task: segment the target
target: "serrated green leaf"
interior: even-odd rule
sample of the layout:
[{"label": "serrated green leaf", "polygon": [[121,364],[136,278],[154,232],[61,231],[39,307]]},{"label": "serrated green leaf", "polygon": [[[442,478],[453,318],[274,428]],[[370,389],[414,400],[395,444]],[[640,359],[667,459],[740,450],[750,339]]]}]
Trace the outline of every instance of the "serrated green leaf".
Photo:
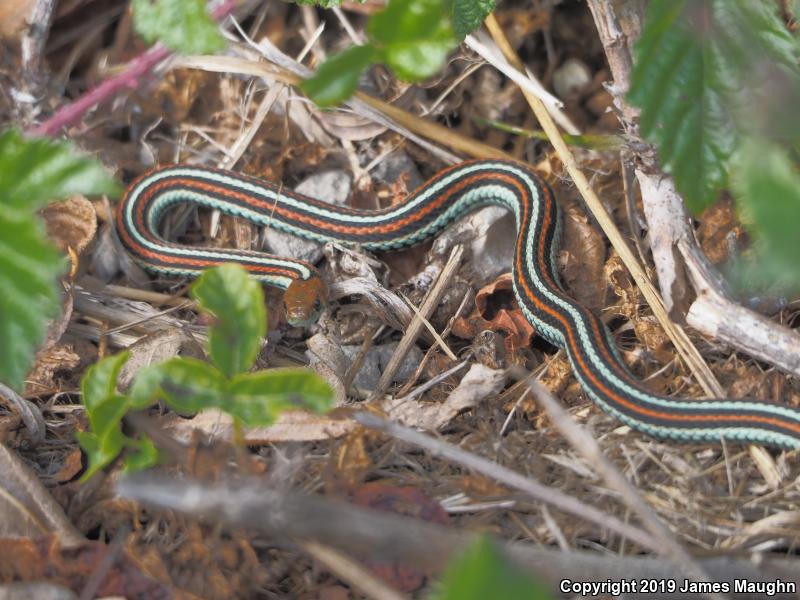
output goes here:
[{"label": "serrated green leaf", "polygon": [[191,295],[199,304],[202,309],[213,314],[216,320],[209,330],[209,354],[212,361],[223,374],[229,377],[247,370],[254,364],[261,347],[261,340],[266,334],[266,312],[262,290],[259,283],[248,275],[247,271],[240,265],[229,264],[206,270],[192,287]]},{"label": "serrated green leaf", "polygon": [[742,214],[744,222],[754,239],[759,268],[751,274],[785,289],[796,290],[800,287],[800,245],[798,241],[798,224],[800,220],[800,176],[784,151],[777,147],[763,142],[751,142],[743,148],[738,159],[733,184],[736,193],[737,205]]},{"label": "serrated green leaf", "polygon": [[548,600],[552,597],[546,589],[509,562],[490,541],[486,536],[480,536],[470,545],[461,556],[451,562],[445,572],[436,592],[430,596],[430,600],[482,600],[486,598],[502,598],[506,600]]},{"label": "serrated green leaf", "polygon": [[37,219],[27,211],[4,205],[0,194],[0,291],[0,378],[17,391],[22,388],[24,377],[31,366],[34,354],[45,333],[47,319],[57,315],[60,307],[56,285],[59,276],[64,270],[65,264],[53,247],[46,242],[42,228]]},{"label": "serrated green leaf", "polygon": [[453,28],[459,41],[463,41],[466,35],[479,28],[484,19],[495,9],[496,5],[495,0],[453,0],[452,13]]},{"label": "serrated green leaf", "polygon": [[174,51],[186,54],[209,54],[225,49],[225,41],[213,19],[206,13],[206,0],[133,0],[134,25],[137,32],[148,42],[160,41],[166,46]]},{"label": "serrated green leaf", "polygon": [[88,369],[81,380],[82,401],[90,416],[94,410],[109,398],[116,395],[117,379],[122,368],[129,357],[128,351],[119,353],[102,359]]},{"label": "serrated green leaf", "polygon": [[239,374],[228,383],[225,403],[221,408],[238,419],[247,426],[265,426],[274,422],[282,411],[289,409],[307,409],[319,413],[327,412],[332,407],[334,400],[334,392],[326,381],[314,372],[303,369],[272,369],[253,373]]},{"label": "serrated green leaf", "polygon": [[730,162],[743,130],[746,119],[736,117],[737,109],[745,100],[743,92],[751,85],[755,66],[767,61],[793,72],[797,71],[797,44],[786,31],[771,4],[746,0],[653,0],[649,6],[644,30],[636,48],[636,63],[633,71],[629,101],[642,108],[640,125],[643,136],[657,143],[663,168],[673,174],[678,188],[693,211],[699,212],[715,200],[720,190],[727,185]]},{"label": "serrated green leaf", "polygon": [[0,134],[0,203],[11,207],[33,211],[49,202],[77,194],[101,194],[118,195],[121,189],[99,162],[80,156],[71,143],[43,138],[25,138],[18,131],[11,129]]},{"label": "serrated green leaf", "polygon": [[162,363],[148,367],[139,372],[130,392],[131,408],[143,408],[162,399],[174,410],[184,413],[193,413],[206,408],[222,406],[225,400],[224,395],[227,382],[224,376],[210,364],[192,358],[176,357]]},{"label": "serrated green leaf", "polygon": [[46,240],[42,227],[34,215],[34,210],[48,202],[77,193],[117,193],[118,187],[104,169],[96,162],[79,156],[71,144],[43,139],[27,139],[14,129],[0,133],[0,291],[0,340],[0,379],[20,390],[25,375],[31,365],[35,350],[44,335],[46,320],[56,315],[59,309],[57,280],[66,264]]},{"label": "serrated green leaf", "polygon": [[302,82],[300,87],[319,107],[326,107],[334,105],[350,97],[356,91],[360,77],[367,67],[380,57],[380,52],[373,46],[368,44],[360,46],[354,46],[330,58],[318,68],[314,76]]}]

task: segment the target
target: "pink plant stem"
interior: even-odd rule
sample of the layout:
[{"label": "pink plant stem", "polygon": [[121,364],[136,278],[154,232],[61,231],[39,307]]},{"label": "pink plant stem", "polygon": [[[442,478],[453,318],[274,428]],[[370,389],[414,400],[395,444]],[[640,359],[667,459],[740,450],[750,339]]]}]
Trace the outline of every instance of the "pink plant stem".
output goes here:
[{"label": "pink plant stem", "polygon": [[[172,55],[172,51],[159,45],[148,50],[129,62],[123,72],[104,81],[73,102],[58,109],[52,117],[30,130],[29,134],[35,136],[55,136],[64,128],[75,124],[91,109],[115,96],[122,90],[128,88],[136,88],[143,77],[149,73],[157,64]],[[215,20],[219,21],[231,14],[238,4],[240,0],[227,0],[211,12]]]}]

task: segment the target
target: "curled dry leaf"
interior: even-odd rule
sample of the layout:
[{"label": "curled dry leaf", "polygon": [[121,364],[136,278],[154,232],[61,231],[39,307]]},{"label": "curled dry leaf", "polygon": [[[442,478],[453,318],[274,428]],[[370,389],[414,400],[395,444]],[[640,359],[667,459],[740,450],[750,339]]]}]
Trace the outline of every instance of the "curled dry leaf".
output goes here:
[{"label": "curled dry leaf", "polygon": [[[86,541],[66,517],[61,506],[55,501],[36,476],[23,462],[17,454],[0,444],[0,505],[0,536],[6,538],[12,537],[35,538],[51,535],[53,540],[58,539],[63,547],[75,546]],[[0,543],[0,552],[6,547],[5,543]],[[0,564],[5,564],[1,556]]]},{"label": "curled dry leaf", "polygon": [[59,483],[65,483],[75,478],[84,468],[82,461],[82,453],[80,447],[74,447],[63,459],[60,467],[53,477],[54,480]]},{"label": "curled dry leaf", "polygon": [[71,248],[76,254],[80,255],[94,237],[97,229],[97,217],[94,205],[82,196],[74,196],[66,200],[51,204],[42,210],[41,214],[45,222],[49,238],[61,252],[66,253]]},{"label": "curled dry leaf", "polygon": [[386,400],[381,407],[391,420],[397,421],[407,426],[428,430],[439,430],[445,427],[460,413],[475,406],[480,402],[496,394],[503,389],[505,382],[505,371],[491,369],[481,364],[474,364],[462,379],[458,386],[443,403],[420,402],[412,399],[399,398]]},{"label": "curled dry leaf", "polygon": [[40,393],[44,390],[52,390],[55,386],[55,373],[60,372],[72,372],[81,365],[81,357],[76,353],[72,344],[57,343],[51,347],[44,349],[37,354],[36,361],[32,370],[28,375],[26,379],[27,391],[34,393]]},{"label": "curled dry leaf", "polygon": [[[303,411],[284,411],[274,424],[267,427],[257,427],[246,429],[242,438],[247,446],[257,446],[282,442],[302,442],[321,441],[341,437],[354,429],[356,425],[353,421],[317,415]],[[232,442],[233,438],[233,424],[231,416],[215,409],[207,409],[188,419],[174,413],[170,413],[162,417],[159,422],[174,438],[188,445],[197,431],[212,440]]]},{"label": "curled dry leaf", "polygon": [[[44,441],[46,433],[46,425],[42,413],[38,406],[31,401],[22,397],[13,390],[0,382],[0,402],[5,403],[12,407],[26,428],[28,437],[34,446]],[[3,426],[4,429],[16,428],[19,423],[7,419]]]},{"label": "curled dry leaf", "polygon": [[[447,525],[449,520],[447,513],[439,503],[421,491],[415,488],[390,486],[380,482],[371,482],[361,486],[353,492],[351,499],[353,504],[378,511],[390,512],[411,517],[438,524]],[[409,593],[421,588],[432,574],[398,563],[392,562],[366,561],[369,568],[382,579],[401,591]]]},{"label": "curled dry leaf", "polygon": [[517,306],[513,296],[512,278],[510,274],[503,274],[493,282],[483,288],[476,294],[474,311],[466,318],[460,317],[454,322],[452,333],[464,339],[473,339],[483,331],[488,329],[502,334],[505,339],[504,345],[509,357],[513,356],[518,349],[528,347],[535,331],[522,312]]}]

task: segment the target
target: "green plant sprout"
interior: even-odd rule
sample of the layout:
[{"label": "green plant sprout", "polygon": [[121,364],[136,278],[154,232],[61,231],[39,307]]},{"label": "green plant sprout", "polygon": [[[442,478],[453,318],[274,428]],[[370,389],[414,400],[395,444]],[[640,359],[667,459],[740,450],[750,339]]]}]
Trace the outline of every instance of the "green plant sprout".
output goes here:
[{"label": "green plant sprout", "polygon": [[209,408],[215,408],[232,415],[237,439],[241,439],[241,428],[271,425],[284,410],[301,408],[321,413],[330,409],[334,400],[333,390],[320,376],[306,369],[287,368],[251,371],[266,333],[266,315],[262,288],[240,265],[228,264],[205,271],[193,286],[191,294],[201,309],[214,315],[214,323],[209,327],[208,348],[210,363],[187,357],[176,357],[139,371],[128,395],[116,391],[117,377],[129,354],[125,352],[103,359],[88,370],[81,383],[84,405],[87,411],[90,431],[78,433],[79,444],[87,453],[90,464],[82,478],[87,479],[116,459],[124,449],[128,449],[124,459],[126,471],[145,468],[157,463],[158,454],[150,439],[132,439],[122,432],[122,419],[131,410],[143,410],[159,400],[180,413],[192,413]]},{"label": "green plant sprout", "polygon": [[467,34],[478,28],[483,20],[495,8],[495,0],[390,0],[386,8],[374,14],[367,24],[367,44],[352,47],[332,57],[319,67],[314,76],[301,84],[301,89],[320,106],[331,106],[347,99],[355,92],[360,75],[374,63],[384,63],[401,79],[413,82],[429,78],[442,69],[449,53],[459,45]]}]

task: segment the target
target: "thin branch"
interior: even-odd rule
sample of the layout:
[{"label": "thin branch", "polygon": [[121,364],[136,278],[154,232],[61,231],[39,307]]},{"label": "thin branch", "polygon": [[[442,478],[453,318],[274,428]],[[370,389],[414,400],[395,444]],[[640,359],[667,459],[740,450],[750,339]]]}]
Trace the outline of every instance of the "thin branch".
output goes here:
[{"label": "thin branch", "polygon": [[[128,63],[120,74],[106,80],[73,102],[60,108],[51,118],[30,130],[30,135],[49,136],[54,136],[58,134],[65,128],[76,124],[90,110],[102,103],[109,100],[125,89],[137,87],[143,77],[152,71],[155,66],[172,55],[172,51],[160,45],[156,45]],[[212,12],[213,19],[221,20],[233,12],[239,5],[238,0],[227,0]]]},{"label": "thin branch", "polygon": [[394,438],[424,449],[432,454],[461,465],[509,487],[520,491],[534,499],[551,505],[563,511],[592,522],[601,527],[618,534],[652,551],[658,552],[661,547],[658,541],[642,530],[626,523],[577,499],[487,459],[475,455],[446,442],[366,412],[351,414],[352,419],[366,427],[380,431]]},{"label": "thin branch", "polygon": [[[438,572],[475,540],[474,534],[408,517],[366,509],[342,502],[290,492],[276,492],[257,480],[208,484],[166,476],[139,474],[123,478],[117,485],[117,492],[122,496],[165,510],[175,510],[250,532],[260,532],[278,539],[311,541],[355,555],[368,555],[374,559],[401,563]],[[658,580],[675,582],[676,591],[659,593],[657,597],[670,600],[687,597],[678,590],[683,584],[681,573],[671,563],[660,558],[621,556],[576,550],[566,554],[558,550],[522,544],[506,544],[495,540],[510,559],[545,583],[560,597],[575,597],[576,593],[563,590],[564,582],[576,584],[628,580]],[[716,581],[728,583],[733,591],[733,581],[781,583],[783,587],[772,598],[795,599],[800,573],[797,559],[761,558],[757,563],[743,558],[719,557],[697,557],[696,562]],[[636,591],[625,594],[626,598],[652,600],[653,594]],[[733,592],[731,598],[764,598],[762,593]],[[611,590],[596,595],[611,595]]]}]

